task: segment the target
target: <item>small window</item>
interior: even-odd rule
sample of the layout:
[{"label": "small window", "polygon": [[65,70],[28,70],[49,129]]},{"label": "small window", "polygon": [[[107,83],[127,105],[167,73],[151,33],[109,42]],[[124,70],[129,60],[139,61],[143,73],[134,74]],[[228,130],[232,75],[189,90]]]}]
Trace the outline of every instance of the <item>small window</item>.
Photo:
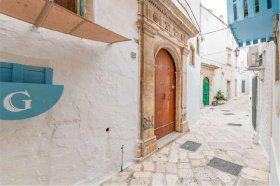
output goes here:
[{"label": "small window", "polygon": [[47,84],[52,84],[53,82],[53,69],[50,68],[40,67],[31,66],[18,64],[4,62],[0,62],[0,82],[9,82],[26,83]]},{"label": "small window", "polygon": [[247,17],[248,15],[248,1],[246,0],[244,0],[244,17]]},{"label": "small window", "polygon": [[55,3],[77,14],[83,17],[85,17],[91,20],[92,14],[93,3],[91,2],[94,0],[54,0]]},{"label": "small window", "polygon": [[232,58],[230,53],[228,53],[227,56],[227,64],[230,65],[231,65],[231,62]]},{"label": "small window", "polygon": [[236,2],[233,6],[234,16],[234,21],[238,20],[237,19],[237,7]]},{"label": "small window", "polygon": [[271,9],[272,7],[272,0],[267,0],[267,9]]},{"label": "small window", "polygon": [[55,3],[75,13],[78,13],[78,1],[76,0],[54,0]]},{"label": "small window", "polygon": [[190,57],[190,65],[195,66],[195,50],[193,46],[190,46],[190,54],[191,52]]},{"label": "small window", "polygon": [[255,10],[257,14],[259,11],[259,0],[255,0]]}]

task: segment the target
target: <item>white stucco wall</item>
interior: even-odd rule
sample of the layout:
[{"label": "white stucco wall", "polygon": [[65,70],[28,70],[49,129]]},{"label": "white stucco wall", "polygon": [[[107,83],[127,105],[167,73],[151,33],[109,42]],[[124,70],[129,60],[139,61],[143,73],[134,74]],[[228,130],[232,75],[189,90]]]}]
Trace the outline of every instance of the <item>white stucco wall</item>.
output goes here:
[{"label": "white stucco wall", "polygon": [[[271,168],[269,178],[271,186],[272,185],[280,185],[280,80],[276,81],[275,80],[275,73],[273,73],[273,80],[274,78],[272,89],[273,94],[272,109],[272,134],[271,141],[270,162],[270,166]],[[278,44],[278,51],[275,51],[279,53],[278,58],[280,55],[280,51],[279,42]],[[278,30],[278,41],[280,41],[280,33]],[[276,70],[276,66],[274,62],[274,70]],[[280,26],[280,21],[278,27],[279,28]],[[278,72],[280,73],[280,68]]]},{"label": "white stucco wall", "polygon": [[[194,66],[190,64],[190,56],[185,62],[187,65],[187,69],[183,69],[187,72],[187,95],[184,96],[187,96],[187,109],[189,126],[191,127],[195,125],[195,124],[198,120],[200,116],[200,98],[201,100],[200,94],[199,94],[201,90],[200,87],[200,76],[201,64],[199,55],[196,52],[195,59],[195,64]],[[189,40],[190,44],[197,50],[196,42],[196,38],[193,38]]]},{"label": "white stucco wall", "polygon": [[[201,62],[200,55],[197,51],[197,37],[196,37],[189,39],[189,46],[192,46],[195,50],[195,64],[194,66],[190,64],[190,54],[184,62],[183,68],[184,74],[185,75],[187,76],[185,84],[187,85],[187,90],[185,95],[187,102],[187,111],[188,123],[190,127],[194,126],[195,124],[198,120],[200,116],[200,102],[201,96],[199,95],[200,91],[200,76]],[[180,9],[185,16],[188,17],[198,30],[200,29],[200,0],[189,0],[187,1],[189,5],[188,7],[185,0],[180,0],[180,4],[177,0],[172,0],[176,6]],[[180,5],[182,4],[185,8],[184,8]],[[191,11],[189,7],[190,5],[192,12]]]},{"label": "white stucco wall", "polygon": [[260,44],[259,52],[263,54],[263,65],[264,69],[258,74],[260,81],[259,80],[258,97],[258,118],[257,129],[258,139],[260,144],[264,150],[267,156],[270,161],[270,169],[269,180],[271,185],[279,185],[280,181],[280,137],[279,139],[280,131],[280,85],[279,81],[275,81],[275,45],[273,41],[272,42]]},{"label": "white stucco wall", "polygon": [[246,70],[247,66],[247,52],[246,48],[241,48],[239,54],[238,58],[237,59],[237,68],[238,66],[237,78],[238,82],[237,87],[237,95],[242,94],[242,82],[244,79],[245,83],[245,94],[249,95],[250,89],[249,85],[251,80],[250,77],[250,75],[252,72]]},{"label": "white stucco wall", "polygon": [[263,64],[264,70],[261,71],[259,75],[259,79],[260,79],[259,83],[258,104],[258,127],[257,131],[259,136],[259,140],[261,145],[265,151],[267,155],[268,156],[269,156],[270,148],[270,129],[272,122],[272,114],[271,116],[272,111],[272,107],[271,107],[273,99],[272,96],[273,96],[272,91],[273,76],[274,72],[273,63],[275,60],[275,46],[273,42],[268,42],[270,43],[264,43],[260,44],[259,52],[263,55]]},{"label": "white stucco wall", "polygon": [[[238,79],[237,75],[237,71],[235,68],[236,64],[236,60],[234,51],[236,47],[233,37],[229,29],[224,29],[229,26],[209,10],[202,6],[201,7],[201,28],[202,32],[201,55],[201,62],[204,63],[214,65],[218,67],[215,71],[215,75],[213,85],[211,88],[213,89],[213,98],[217,94],[217,91],[221,90],[227,98],[227,81],[230,81],[230,90],[229,94],[231,98],[235,97],[236,93],[235,88],[236,90],[235,83]],[[228,65],[228,60],[227,55],[229,50],[232,50],[229,52],[231,55],[230,65]],[[201,103],[202,105],[202,88],[201,91]],[[214,33],[208,33],[212,31]],[[214,98],[209,99],[211,100]]]},{"label": "white stucco wall", "polygon": [[271,170],[270,173],[270,184],[273,185],[279,185],[280,183],[280,82],[278,81],[279,82],[274,82],[273,91],[272,113],[272,135],[271,140],[270,159]]},{"label": "white stucco wall", "polygon": [[[65,88],[62,98],[50,111],[34,118],[18,121],[0,121],[0,147],[1,151],[0,162],[0,184],[68,184],[83,183],[83,179],[91,183],[96,183],[119,171],[121,164],[121,146],[124,145],[124,165],[130,164],[136,156],[136,149],[139,132],[139,80],[138,45],[133,40],[126,42],[110,45],[93,41],[85,40],[41,28],[37,31],[31,31],[31,25],[0,14],[0,61],[54,68],[54,84],[63,84]],[[108,28],[131,39],[138,38],[136,26],[137,14],[137,1],[123,0],[113,3],[109,0],[95,0],[95,21]],[[137,59],[131,59],[130,52],[137,52]],[[110,132],[105,132],[106,128],[110,128]]]}]

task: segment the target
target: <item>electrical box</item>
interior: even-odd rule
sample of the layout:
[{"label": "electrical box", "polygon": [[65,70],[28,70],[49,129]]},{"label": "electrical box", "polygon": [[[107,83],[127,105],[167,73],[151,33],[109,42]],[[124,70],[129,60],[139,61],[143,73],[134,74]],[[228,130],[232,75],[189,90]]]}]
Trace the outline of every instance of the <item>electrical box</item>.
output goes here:
[{"label": "electrical box", "polygon": [[250,48],[249,46],[248,54],[247,59],[248,57],[248,67],[258,67],[262,66],[262,55],[259,55],[259,47],[257,46],[251,46]]}]

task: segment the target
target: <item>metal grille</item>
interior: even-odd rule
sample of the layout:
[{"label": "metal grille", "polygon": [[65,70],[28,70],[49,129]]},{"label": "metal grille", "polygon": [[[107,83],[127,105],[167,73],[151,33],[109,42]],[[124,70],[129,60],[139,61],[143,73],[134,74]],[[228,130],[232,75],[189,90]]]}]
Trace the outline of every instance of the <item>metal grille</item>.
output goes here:
[{"label": "metal grille", "polygon": [[218,169],[224,172],[226,172],[233,175],[238,176],[242,168],[243,167],[239,165],[222,159],[214,157],[208,164],[208,166]]},{"label": "metal grille", "polygon": [[186,141],[182,146],[181,144],[181,148],[194,152],[201,146],[201,144],[196,142],[190,141]]}]

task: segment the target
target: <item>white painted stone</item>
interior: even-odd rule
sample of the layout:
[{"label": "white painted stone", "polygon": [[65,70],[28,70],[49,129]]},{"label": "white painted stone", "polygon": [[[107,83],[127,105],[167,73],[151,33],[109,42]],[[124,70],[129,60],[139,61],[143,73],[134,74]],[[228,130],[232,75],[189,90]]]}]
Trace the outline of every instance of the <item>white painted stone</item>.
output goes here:
[{"label": "white painted stone", "polygon": [[156,162],[156,172],[165,172],[166,168],[166,163],[162,162]]},{"label": "white painted stone", "polygon": [[173,174],[166,174],[166,181],[167,185],[173,186],[176,185],[176,184],[178,180],[178,176]]},{"label": "white painted stone", "polygon": [[166,166],[166,172],[168,173],[177,174],[177,164],[175,163],[167,163]]},{"label": "white painted stone", "polygon": [[181,178],[185,178],[189,179],[194,177],[194,175],[192,169],[179,169],[178,172],[178,176]]},{"label": "white painted stone", "polygon": [[203,159],[204,157],[202,153],[189,153],[188,155],[190,159]]},{"label": "white painted stone", "polygon": [[169,158],[169,162],[176,162],[174,163],[178,162],[179,157],[178,154],[178,150],[176,149],[177,150],[173,150],[171,149]]},{"label": "white painted stone", "polygon": [[190,163],[178,163],[178,168],[181,169],[187,169],[191,168],[191,167]]},{"label": "white painted stone", "polygon": [[152,177],[152,185],[156,185],[154,186],[159,185],[164,185],[164,177],[162,173],[154,173]]},{"label": "white painted stone", "polygon": [[150,178],[152,175],[152,173],[150,172],[134,172],[133,176],[136,178]]},{"label": "white painted stone", "polygon": [[154,171],[155,167],[154,169],[154,163],[152,162],[145,162],[143,163],[144,171]]},{"label": "white painted stone", "polygon": [[268,173],[267,171],[263,171],[251,168],[243,168],[241,172],[241,176],[248,179],[264,182],[268,179]]}]

